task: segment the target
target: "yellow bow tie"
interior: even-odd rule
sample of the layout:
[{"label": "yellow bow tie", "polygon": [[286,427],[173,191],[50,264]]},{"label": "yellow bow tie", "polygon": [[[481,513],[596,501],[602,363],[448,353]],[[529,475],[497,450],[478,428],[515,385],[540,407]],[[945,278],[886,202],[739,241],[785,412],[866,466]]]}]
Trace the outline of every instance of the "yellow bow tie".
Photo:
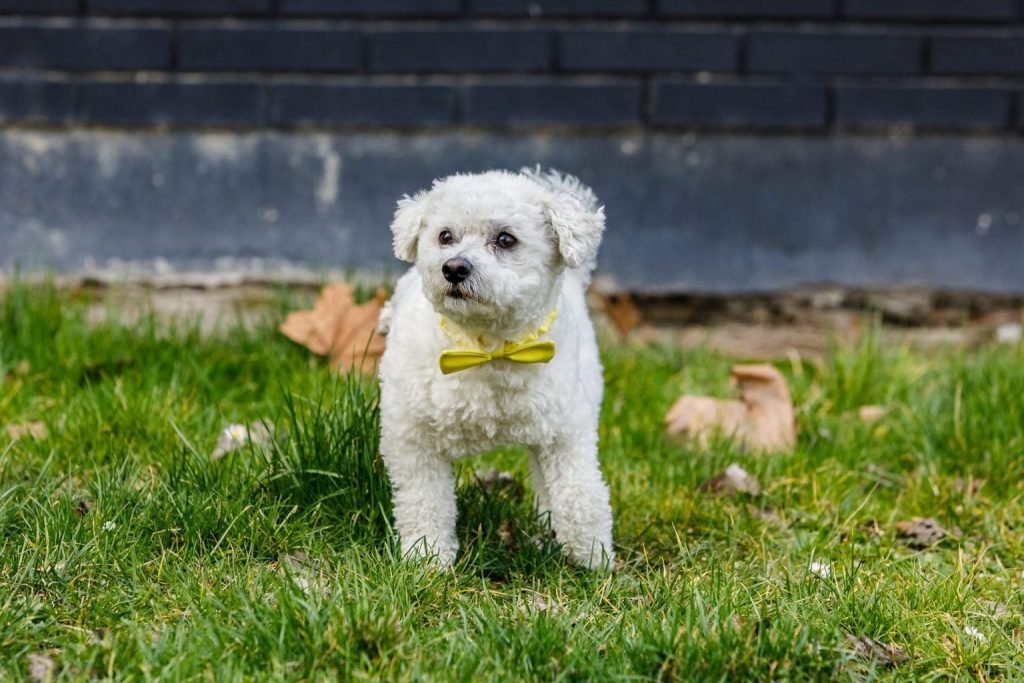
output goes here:
[{"label": "yellow bow tie", "polygon": [[440,368],[443,374],[449,374],[470,368],[497,359],[504,359],[519,363],[547,363],[554,357],[556,348],[554,342],[546,340],[529,342],[518,344],[505,342],[504,347],[491,352],[472,350],[462,350],[456,349],[443,351],[440,356]]},{"label": "yellow bow tie", "polygon": [[[547,333],[557,314],[556,309],[548,317],[542,326],[519,341],[506,341],[501,348],[491,351],[472,349],[451,349],[442,351],[439,361],[441,372],[446,375],[480,365],[496,359],[502,359],[519,363],[547,363],[554,357],[556,350],[555,342],[549,340],[539,341],[539,337]],[[458,342],[463,342],[448,330],[445,320],[441,319],[441,328],[449,337]]]}]

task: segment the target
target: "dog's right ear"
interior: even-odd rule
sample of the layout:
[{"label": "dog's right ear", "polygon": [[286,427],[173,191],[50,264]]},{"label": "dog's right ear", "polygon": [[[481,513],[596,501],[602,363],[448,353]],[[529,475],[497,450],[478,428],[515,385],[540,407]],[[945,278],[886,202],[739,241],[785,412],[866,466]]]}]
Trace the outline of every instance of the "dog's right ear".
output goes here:
[{"label": "dog's right ear", "polygon": [[393,248],[395,256],[402,261],[415,262],[419,234],[422,228],[426,209],[427,191],[423,190],[412,196],[406,195],[398,201],[391,228],[393,236]]}]

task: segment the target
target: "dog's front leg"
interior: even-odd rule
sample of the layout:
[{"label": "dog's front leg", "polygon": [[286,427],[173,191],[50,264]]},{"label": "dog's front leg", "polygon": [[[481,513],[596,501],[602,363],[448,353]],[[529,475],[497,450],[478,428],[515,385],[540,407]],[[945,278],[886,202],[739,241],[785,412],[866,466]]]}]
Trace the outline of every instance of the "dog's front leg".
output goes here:
[{"label": "dog's front leg", "polygon": [[392,484],[395,524],[400,539],[403,555],[415,557],[435,557],[444,566],[450,566],[454,561],[457,553],[455,480],[451,464],[440,456],[426,452],[420,445],[383,454]]},{"label": "dog's front leg", "polygon": [[544,470],[541,463],[542,450],[537,448],[530,448],[528,458],[531,483],[533,488],[534,506],[537,513],[543,520],[549,516],[551,507],[545,481]]},{"label": "dog's front leg", "polygon": [[601,474],[598,463],[596,441],[581,441],[578,434],[538,450],[536,458],[542,477],[556,538],[573,561],[592,569],[610,565],[613,559],[612,540],[612,516],[608,489]]}]

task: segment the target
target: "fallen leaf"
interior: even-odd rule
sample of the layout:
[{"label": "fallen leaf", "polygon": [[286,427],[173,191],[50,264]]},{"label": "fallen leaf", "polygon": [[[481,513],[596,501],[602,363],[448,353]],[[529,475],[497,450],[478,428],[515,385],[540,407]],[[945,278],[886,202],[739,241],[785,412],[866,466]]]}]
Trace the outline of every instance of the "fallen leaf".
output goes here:
[{"label": "fallen leaf", "polygon": [[497,535],[504,548],[511,552],[518,552],[519,546],[516,537],[517,527],[514,520],[509,519],[502,522],[497,531]]},{"label": "fallen leaf", "polygon": [[380,289],[371,301],[363,304],[355,304],[353,296],[353,287],[345,282],[326,286],[321,292],[312,310],[292,312],[278,328],[284,335],[318,355],[328,356],[332,365],[345,371],[355,368],[368,373],[375,373],[377,363],[384,350],[385,341],[377,327],[383,305],[387,298],[387,291]]},{"label": "fallen leaf", "polygon": [[845,639],[850,648],[852,654],[859,659],[877,664],[886,668],[892,669],[908,661],[909,657],[903,649],[893,644],[887,644],[867,636],[857,636],[846,634]]},{"label": "fallen leaf", "polygon": [[858,416],[861,421],[867,424],[872,424],[884,418],[888,412],[888,408],[878,405],[863,405],[858,408]]},{"label": "fallen leaf", "polygon": [[860,528],[869,538],[881,536],[884,532],[876,519],[869,519],[860,526]]},{"label": "fallen leaf", "polygon": [[748,510],[753,517],[757,518],[769,523],[784,526],[785,522],[775,507],[771,505],[765,505],[760,507],[753,505],[749,505]]},{"label": "fallen leaf", "polygon": [[35,682],[49,681],[53,679],[56,672],[56,663],[50,655],[40,652],[36,652],[28,654],[28,675],[29,679]]},{"label": "fallen leaf", "polygon": [[48,430],[45,424],[38,421],[33,422],[7,425],[6,430],[8,435],[11,439],[16,441],[27,438],[35,440],[45,440],[48,436]]},{"label": "fallen leaf", "polygon": [[933,518],[915,518],[899,522],[896,526],[897,536],[912,548],[921,549],[929,547],[943,538],[946,534],[945,530]]},{"label": "fallen leaf", "polygon": [[985,479],[977,479],[970,476],[966,479],[959,477],[955,478],[952,483],[953,490],[959,493],[962,493],[969,497],[973,497],[979,493],[985,482]]},{"label": "fallen leaf", "polygon": [[629,293],[600,294],[601,305],[609,319],[621,335],[625,336],[637,326],[643,317]]},{"label": "fallen leaf", "polygon": [[999,602],[992,600],[983,600],[980,604],[981,608],[990,614],[993,618],[1000,619],[1010,617],[1012,614],[1005,602]]},{"label": "fallen leaf", "polygon": [[751,475],[737,464],[731,464],[723,471],[701,484],[698,490],[707,493],[730,496],[745,493],[757,496],[760,492],[760,485],[756,478]]},{"label": "fallen leaf", "polygon": [[746,449],[756,452],[786,451],[795,446],[795,420],[791,396],[784,376],[772,365],[737,365],[732,368],[732,381],[739,387],[741,400],[722,400],[709,397],[684,395],[675,402],[665,417],[667,433],[671,436],[694,440],[706,447],[712,435],[719,432],[724,437],[738,439]]},{"label": "fallen leaf", "polygon": [[560,605],[540,593],[533,591],[525,591],[529,599],[528,603],[532,609],[538,612],[549,612],[552,614],[558,614],[564,611]]},{"label": "fallen leaf", "polygon": [[77,500],[73,509],[75,515],[80,518],[86,516],[90,510],[92,506],[91,502],[86,499],[82,498]]},{"label": "fallen leaf", "polygon": [[482,476],[478,471],[474,475],[477,480],[484,489],[490,493],[497,494],[506,493],[517,500],[521,500],[525,494],[525,490],[521,482],[512,474],[508,472],[492,469]]},{"label": "fallen leaf", "polygon": [[215,460],[219,459],[231,452],[238,450],[249,444],[260,445],[267,443],[270,439],[271,435],[269,430],[263,422],[253,422],[248,425],[242,424],[230,424],[220,432],[216,446],[211,454],[211,458]]},{"label": "fallen leaf", "polygon": [[318,594],[323,595],[327,593],[329,589],[328,581],[319,567],[319,563],[310,560],[304,551],[299,550],[281,557],[279,563],[279,570],[287,576],[295,586],[299,588],[306,595]]}]

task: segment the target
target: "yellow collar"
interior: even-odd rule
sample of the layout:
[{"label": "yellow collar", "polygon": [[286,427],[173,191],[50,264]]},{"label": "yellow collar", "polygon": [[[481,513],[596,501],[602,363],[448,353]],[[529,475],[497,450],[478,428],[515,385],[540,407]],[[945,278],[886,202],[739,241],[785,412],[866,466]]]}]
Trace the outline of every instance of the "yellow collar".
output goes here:
[{"label": "yellow collar", "polygon": [[[450,349],[442,351],[439,361],[441,372],[446,375],[480,365],[496,359],[502,359],[519,363],[547,363],[555,356],[555,342],[548,340],[542,341],[538,339],[547,333],[557,316],[556,308],[549,315],[543,324],[534,331],[515,341],[506,341],[497,349],[490,351],[468,348]],[[442,317],[440,321],[441,328],[449,338],[461,346],[471,346],[465,340],[449,330],[446,320]],[[483,346],[482,340],[478,339],[478,346]]]}]

